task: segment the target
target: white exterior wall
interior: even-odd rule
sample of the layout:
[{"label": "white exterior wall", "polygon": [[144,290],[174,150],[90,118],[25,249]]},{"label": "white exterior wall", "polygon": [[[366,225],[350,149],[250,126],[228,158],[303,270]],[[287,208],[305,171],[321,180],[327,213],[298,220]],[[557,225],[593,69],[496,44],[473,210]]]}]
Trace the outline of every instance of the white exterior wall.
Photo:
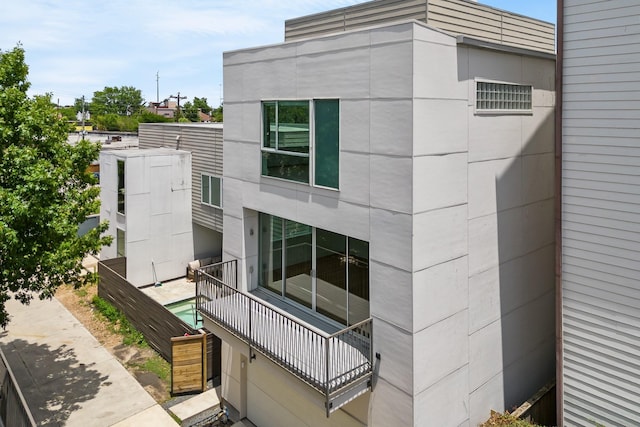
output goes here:
[{"label": "white exterior wall", "polygon": [[[553,377],[553,109],[554,61],[458,46],[455,38],[410,22],[327,37],[225,54],[224,215],[223,251],[225,259],[240,259],[243,290],[257,286],[257,212],[264,212],[370,242],[370,309],[373,322],[375,352],[382,354],[376,388],[343,408],[345,424],[385,426],[474,425],[488,418],[490,409],[501,410],[527,392],[526,398]],[[340,191],[334,191],[260,176],[261,100],[340,98]],[[474,76],[535,85],[534,115],[474,116]],[[264,361],[262,368],[273,372],[247,373],[247,388],[255,387],[266,393],[248,393],[249,419],[253,405],[274,407],[310,425],[333,425],[335,414],[326,420],[323,408],[282,402],[275,395],[268,397],[274,375],[287,384],[294,378]],[[242,406],[240,373],[223,373],[223,392],[232,405]],[[236,364],[247,350],[241,346],[223,353],[223,370]],[[267,416],[262,425],[302,425]],[[525,327],[531,332],[524,341],[515,335]],[[542,372],[535,372],[528,363],[540,364]],[[519,386],[504,384],[508,377]]]},{"label": "white exterior wall", "polygon": [[637,95],[640,84],[640,26],[640,3],[633,1],[617,0],[587,3],[576,0],[564,0],[562,220],[562,271],[563,385],[564,425],[640,425],[640,269],[640,145],[638,139],[640,128],[640,102]]},{"label": "white exterior wall", "polygon": [[[125,252],[127,259],[127,280],[138,287],[155,283],[152,261],[155,266],[157,281],[163,281],[184,276],[186,267],[189,261],[193,260],[193,235],[191,219],[191,154],[182,150],[159,150],[138,150],[104,151],[100,153],[101,173],[101,217],[109,221],[108,234],[115,236],[112,245],[101,250],[101,257],[106,260],[117,256],[116,228],[122,228],[126,234]],[[125,216],[117,212],[117,160],[125,160]]]}]

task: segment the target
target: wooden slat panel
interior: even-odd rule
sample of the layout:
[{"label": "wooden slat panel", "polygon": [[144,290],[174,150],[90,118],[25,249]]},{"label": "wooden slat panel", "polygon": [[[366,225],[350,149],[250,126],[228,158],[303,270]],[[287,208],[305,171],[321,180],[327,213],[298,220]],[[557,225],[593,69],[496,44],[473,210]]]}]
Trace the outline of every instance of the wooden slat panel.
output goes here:
[{"label": "wooden slat panel", "polygon": [[177,337],[171,338],[172,352],[172,394],[179,393],[202,391],[206,390],[206,361],[207,353],[206,334],[191,336]]}]

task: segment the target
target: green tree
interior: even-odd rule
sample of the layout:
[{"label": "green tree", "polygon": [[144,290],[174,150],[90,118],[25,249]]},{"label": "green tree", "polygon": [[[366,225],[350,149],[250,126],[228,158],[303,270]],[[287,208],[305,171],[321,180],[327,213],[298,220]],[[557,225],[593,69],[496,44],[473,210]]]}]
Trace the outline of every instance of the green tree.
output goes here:
[{"label": "green tree", "polygon": [[193,122],[200,122],[199,112],[202,112],[206,114],[210,114],[213,109],[209,106],[207,102],[207,98],[194,97],[193,102],[187,101],[181,109],[182,115],[188,119]]},{"label": "green tree", "polygon": [[65,120],[69,122],[70,121],[71,121],[75,122],[77,118],[75,108],[73,107],[63,107],[57,108],[56,106],[59,115]]},{"label": "green tree", "polygon": [[212,117],[212,121],[215,122],[223,122],[223,105],[220,105],[219,107],[213,110]]},{"label": "green tree", "polygon": [[99,146],[83,140],[74,146],[67,143],[67,126],[59,117],[49,95],[28,98],[28,67],[24,61],[24,51],[20,45],[11,50],[0,52],[0,325],[5,327],[10,320],[4,304],[12,297],[27,305],[35,296],[41,299],[53,297],[56,288],[63,283],[80,283],[81,260],[88,253],[97,253],[101,246],[111,242],[111,238],[101,235],[106,229],[106,222],[80,238],[77,234],[79,224],[99,208],[99,190],[94,177],[87,171],[88,167],[98,156]]},{"label": "green tree", "polygon": [[198,112],[199,112],[198,108],[191,102],[187,101],[181,108],[181,116],[183,116],[178,119],[184,118],[188,121],[195,122],[199,122],[200,120]]},{"label": "green tree", "polygon": [[126,115],[131,115],[138,112],[143,107],[144,103],[140,90],[130,86],[123,86],[119,87],[106,87],[101,91],[95,91],[92,98],[89,109],[92,114],[99,115],[109,114]]}]

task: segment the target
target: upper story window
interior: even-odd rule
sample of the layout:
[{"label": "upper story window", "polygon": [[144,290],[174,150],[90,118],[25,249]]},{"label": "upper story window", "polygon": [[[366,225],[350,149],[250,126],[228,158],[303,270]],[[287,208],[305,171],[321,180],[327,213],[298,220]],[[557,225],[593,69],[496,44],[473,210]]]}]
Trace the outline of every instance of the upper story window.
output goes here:
[{"label": "upper story window", "polygon": [[117,174],[118,178],[117,195],[117,199],[118,213],[125,214],[125,162],[122,160],[117,160]]},{"label": "upper story window", "polygon": [[262,124],[263,128],[262,155],[262,175],[337,189],[339,185],[339,100],[334,100],[268,101],[262,103]]},{"label": "upper story window", "polygon": [[222,208],[222,178],[205,174],[202,174],[201,179],[201,203],[207,205]]},{"label": "upper story window", "polygon": [[532,86],[506,83],[483,81],[476,81],[476,112],[480,112],[497,113],[501,112],[514,113],[530,113],[532,110]]}]

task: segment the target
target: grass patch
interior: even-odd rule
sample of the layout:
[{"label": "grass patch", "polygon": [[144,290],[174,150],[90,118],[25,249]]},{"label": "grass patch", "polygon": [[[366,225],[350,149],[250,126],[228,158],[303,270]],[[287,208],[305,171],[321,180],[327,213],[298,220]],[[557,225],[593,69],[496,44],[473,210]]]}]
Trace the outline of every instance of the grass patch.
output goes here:
[{"label": "grass patch", "polygon": [[155,356],[146,360],[140,367],[145,370],[153,373],[159,377],[164,383],[169,383],[171,374],[171,368],[170,364],[166,361],[159,355],[155,355]]},{"label": "grass patch", "polygon": [[123,313],[115,307],[105,300],[96,295],[92,298],[92,304],[103,318],[109,322],[110,326],[110,330],[121,335],[123,344],[128,345],[135,345],[143,348],[148,347],[148,345],[142,333],[136,330]]}]

